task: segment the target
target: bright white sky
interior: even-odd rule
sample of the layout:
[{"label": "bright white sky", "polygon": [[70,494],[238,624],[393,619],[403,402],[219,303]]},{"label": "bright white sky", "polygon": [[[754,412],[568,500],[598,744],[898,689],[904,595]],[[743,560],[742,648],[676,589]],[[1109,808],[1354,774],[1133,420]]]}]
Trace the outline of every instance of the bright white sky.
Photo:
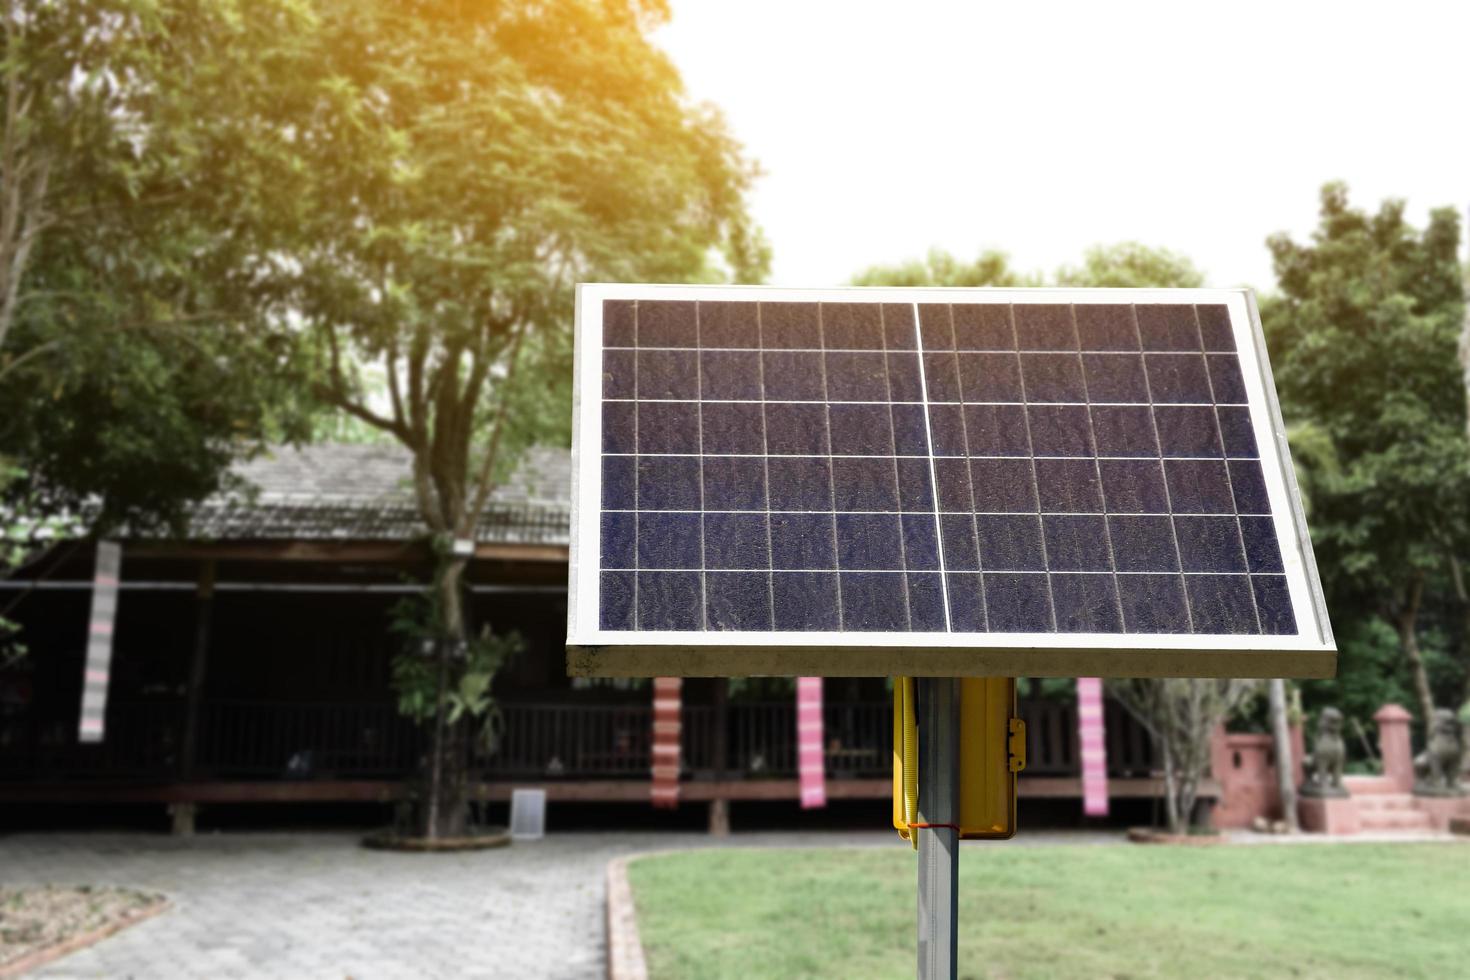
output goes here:
[{"label": "bright white sky", "polygon": [[1317,190],[1326,179],[1345,179],[1360,206],[1402,196],[1417,224],[1433,206],[1470,205],[1470,5],[1462,2],[1365,4],[1297,2],[1202,4],[940,2],[929,0],[673,0],[673,20],[657,37],[679,66],[691,95],[722,107],[734,132],[766,171],[752,204],[773,246],[775,284],[821,286],[845,283],[860,268],[920,256],[936,245],[969,259],[987,246],[1004,249],[1022,271],[1076,263],[1087,245],[1133,239],[1182,251],[1204,269],[1210,285],[1275,285],[1263,239],[1277,229],[1302,237],[1315,225]]}]

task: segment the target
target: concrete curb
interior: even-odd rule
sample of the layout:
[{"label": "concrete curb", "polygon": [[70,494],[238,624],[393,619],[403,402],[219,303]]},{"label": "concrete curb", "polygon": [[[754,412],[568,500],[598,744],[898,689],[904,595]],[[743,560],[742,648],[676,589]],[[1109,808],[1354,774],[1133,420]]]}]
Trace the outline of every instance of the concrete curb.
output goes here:
[{"label": "concrete curb", "polygon": [[18,977],[41,966],[97,943],[124,929],[150,919],[172,907],[172,902],[166,898],[88,932],[77,935],[58,943],[37,950],[23,957],[0,965],[0,978]]},{"label": "concrete curb", "polygon": [[647,980],[648,974],[636,918],[636,911],[627,872],[630,857],[619,857],[609,862],[606,874],[607,964],[607,980]]}]

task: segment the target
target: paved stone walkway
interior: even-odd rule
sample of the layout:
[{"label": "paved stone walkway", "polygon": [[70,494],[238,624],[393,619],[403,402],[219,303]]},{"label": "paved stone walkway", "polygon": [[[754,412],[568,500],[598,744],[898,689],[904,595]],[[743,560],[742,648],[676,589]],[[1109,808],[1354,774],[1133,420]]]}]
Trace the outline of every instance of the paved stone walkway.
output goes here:
[{"label": "paved stone walkway", "polygon": [[[400,854],[362,849],[355,834],[207,834],[191,839],[135,834],[22,835],[0,839],[0,883],[120,884],[166,893],[175,905],[168,912],[38,971],[44,977],[174,978],[178,977],[389,978],[466,976],[522,980],[599,978],[605,975],[604,872],[611,858],[644,851],[720,846],[755,847],[901,846],[890,832],[745,833],[718,842],[703,834],[567,833],[492,851],[440,855]],[[1122,841],[1121,832],[1025,832],[1011,843],[972,845],[982,847],[1058,844],[1106,845]],[[1251,834],[1260,843],[1283,841]]]}]

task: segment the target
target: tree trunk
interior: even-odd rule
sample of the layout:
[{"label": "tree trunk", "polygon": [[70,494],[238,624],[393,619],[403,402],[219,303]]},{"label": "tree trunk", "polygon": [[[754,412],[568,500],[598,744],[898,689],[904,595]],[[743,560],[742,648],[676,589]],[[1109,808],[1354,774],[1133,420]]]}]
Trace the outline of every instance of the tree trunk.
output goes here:
[{"label": "tree trunk", "polygon": [[468,811],[467,748],[463,719],[454,724],[449,724],[447,695],[463,655],[466,634],[461,583],[466,563],[463,559],[445,558],[433,586],[438,592],[442,634],[436,646],[438,681],[435,716],[430,748],[430,769],[425,804],[421,811],[421,835],[429,839],[463,836],[466,832]]},{"label": "tree trunk", "polygon": [[1166,817],[1169,833],[1180,834],[1184,832],[1181,819],[1178,792],[1178,778],[1174,755],[1171,749],[1170,740],[1166,737],[1161,739],[1161,748],[1164,766]]},{"label": "tree trunk", "polygon": [[1417,616],[1421,604],[1424,586],[1424,573],[1418,572],[1412,580],[1406,600],[1398,612],[1395,623],[1402,652],[1410,665],[1415,689],[1426,730],[1432,723],[1435,706],[1417,636]]},{"label": "tree trunk", "polygon": [[1296,833],[1300,830],[1297,811],[1296,788],[1294,782],[1294,754],[1288,718],[1285,680],[1277,678],[1269,681],[1269,706],[1274,743],[1279,793],[1283,814],[1289,832]]}]

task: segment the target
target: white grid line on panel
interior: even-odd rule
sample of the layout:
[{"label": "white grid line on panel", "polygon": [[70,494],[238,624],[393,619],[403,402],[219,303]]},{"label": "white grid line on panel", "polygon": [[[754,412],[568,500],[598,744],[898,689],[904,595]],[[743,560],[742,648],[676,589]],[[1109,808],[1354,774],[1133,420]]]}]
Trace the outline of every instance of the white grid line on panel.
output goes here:
[{"label": "white grid line on panel", "polygon": [[[1125,628],[1121,594],[1117,579],[1118,564],[1116,551],[1111,536],[1111,522],[1107,519],[1110,513],[1108,502],[1102,479],[1095,423],[1093,417],[1086,369],[1079,351],[1077,362],[1083,386],[1084,396],[1088,402],[1087,412],[1089,435],[1093,450],[1094,471],[1098,482],[1098,496],[1102,503],[1103,526],[1109,561],[1112,569],[1115,605],[1120,629]],[[1080,340],[1080,330],[1077,322],[1075,305],[1069,305],[1069,314],[1074,334]]]},{"label": "white grid line on panel", "polygon": [[[1051,614],[1051,629],[1053,633],[1059,632],[1054,597],[1049,576],[1050,560],[1046,543],[1045,527],[1040,499],[1041,485],[1037,468],[1031,429],[1029,411],[1023,411],[1022,415],[1026,432],[1027,447],[1030,452],[1031,468],[1037,508],[1036,513],[1039,527],[1043,566],[1048,570],[1045,582],[1048,606]],[[1013,307],[1007,305],[1007,314],[1012,332],[1019,347],[1019,334]],[[1022,391],[1023,405],[1027,396],[1025,374],[1023,369],[1019,374]]]},{"label": "white grid line on panel", "polygon": [[698,472],[700,508],[699,531],[700,565],[699,584],[700,606],[699,617],[703,630],[709,630],[707,577],[705,573],[707,563],[705,533],[705,497],[703,460],[704,456],[703,399],[701,359],[699,355],[700,331],[700,305],[697,301],[694,305],[695,329],[695,360],[696,395],[700,396],[696,404],[696,421],[701,451]]},{"label": "white grid line on panel", "polygon": [[[765,478],[765,504],[767,555],[767,566],[766,575],[768,599],[770,606],[770,627],[772,632],[776,631],[775,614],[773,548],[773,535],[771,525],[771,495],[769,437],[765,411],[763,406],[761,413],[762,444],[765,451],[763,466]],[[758,380],[762,403],[764,406],[765,392],[764,358],[757,357]],[[763,343],[761,305],[758,301],[755,305],[758,344]]]},{"label": "white grid line on panel", "polygon": [[[832,514],[831,527],[834,564],[838,561],[841,547],[837,530],[837,515],[835,495],[835,474],[832,462],[832,432],[830,410],[830,403],[826,401],[828,390],[828,381],[826,369],[826,360],[823,356],[819,361],[819,370],[824,398],[823,405],[823,417],[825,428],[827,451],[826,457],[829,497],[833,509]],[[840,577],[836,583],[836,609],[838,625],[838,632],[844,632],[846,626]],[[819,343],[824,342],[821,310],[824,304],[816,304],[818,320]]]},{"label": "white grid line on panel", "polygon": [[[970,489],[971,508],[968,517],[970,532],[976,555],[976,568],[981,588],[981,615],[987,631],[989,626],[988,592],[986,586],[984,560],[978,532],[978,523],[974,516],[978,503],[972,470],[967,460],[971,458],[967,414],[960,408],[961,435],[966,448],[965,480]],[[953,350],[941,351],[954,359],[956,387],[964,404],[963,379],[959,372],[958,355]],[[944,309],[950,335],[951,344],[957,344],[952,304],[945,304]]]},{"label": "white grid line on panel", "polygon": [[934,525],[936,537],[936,546],[945,618],[945,632],[953,632],[948,583],[948,573],[945,560],[943,536],[934,452],[933,428],[929,409],[926,372],[924,364],[922,334],[918,303],[912,303],[912,311],[917,349],[918,367],[926,434],[929,450],[929,469],[934,510]]},{"label": "white grid line on panel", "polygon": [[[897,450],[897,432],[893,412],[892,388],[886,325],[884,321],[882,304],[878,304],[879,335],[882,346],[885,389],[889,395],[887,412],[894,479],[895,499],[902,503],[902,475],[899,469]],[[908,568],[908,545],[901,509],[898,517],[900,561],[905,573],[902,581],[906,630],[913,631],[912,599],[909,587]],[[834,504],[835,508],[835,474],[834,470]]]}]

